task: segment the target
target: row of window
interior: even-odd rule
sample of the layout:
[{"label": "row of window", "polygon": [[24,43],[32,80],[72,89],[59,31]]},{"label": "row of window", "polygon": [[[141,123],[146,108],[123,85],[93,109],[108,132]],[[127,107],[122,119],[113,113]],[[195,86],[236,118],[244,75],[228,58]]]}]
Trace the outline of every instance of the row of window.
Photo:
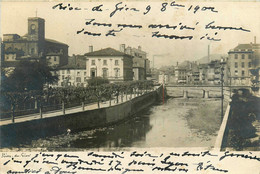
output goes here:
[{"label": "row of window", "polygon": [[[71,74],[71,71],[70,70],[66,70],[66,74]],[[77,76],[80,76],[81,75],[81,71],[77,71]],[[88,75],[87,74],[86,70],[85,72],[84,70],[84,76]],[[65,74],[65,70],[62,70],[62,74]]]},{"label": "row of window", "polygon": [[[251,59],[252,57],[252,55],[250,54],[248,54],[248,59]],[[245,59],[245,54],[242,54],[241,57],[243,59]],[[238,54],[235,54],[235,59],[238,59]]]},{"label": "row of window", "polygon": [[[241,67],[244,68],[245,66],[245,62],[241,62]],[[235,68],[238,68],[238,62],[235,62]],[[248,62],[248,66],[250,69],[251,65],[251,62]]]},{"label": "row of window", "polygon": [[[69,76],[65,78],[64,74],[63,76],[62,74],[62,80],[70,80],[72,78]],[[81,82],[81,77],[76,77],[76,82]],[[88,78],[87,80],[87,77],[84,77],[84,82],[87,82]]]},{"label": "row of window", "polygon": [[[105,79],[106,78],[109,76],[108,70],[107,68],[103,68],[102,71],[102,75]],[[120,77],[120,69],[118,68],[116,68],[115,67],[114,72],[116,78],[119,77]],[[96,69],[91,69],[91,75],[92,77],[96,77]],[[81,77],[76,77],[76,82],[81,82]],[[65,80],[65,76],[66,75],[62,75],[62,80]],[[86,82],[87,81],[87,77],[84,77],[84,81]],[[77,72],[77,76],[80,76],[80,72]],[[69,75],[68,77],[67,77],[69,81],[71,78]],[[84,76],[86,76],[86,72],[84,72]],[[67,72],[67,74],[71,74],[69,73]],[[62,73],[64,74],[64,72]]]},{"label": "row of window", "polygon": [[[109,76],[108,69],[107,68],[103,68],[102,71],[102,75],[105,79],[106,78]],[[114,70],[115,78],[121,77],[120,76],[120,69],[119,68],[115,68]],[[97,75],[96,69],[92,68],[91,71],[91,77],[96,77]]]},{"label": "row of window", "polygon": [[[96,65],[96,61],[95,60],[91,60],[91,65]],[[116,61],[114,62],[117,67],[119,65],[119,61],[118,60],[114,60]],[[103,60],[103,65],[107,65],[107,60]]]},{"label": "row of window", "polygon": [[[245,71],[243,69],[241,72],[241,76],[245,76]],[[238,74],[238,70],[235,70],[234,73],[236,77]]]}]

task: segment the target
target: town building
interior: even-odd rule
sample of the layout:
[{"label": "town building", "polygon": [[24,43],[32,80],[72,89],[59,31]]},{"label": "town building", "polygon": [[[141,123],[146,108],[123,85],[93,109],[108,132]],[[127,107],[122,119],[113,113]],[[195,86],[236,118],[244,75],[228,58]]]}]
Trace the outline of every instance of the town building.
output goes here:
[{"label": "town building", "polygon": [[3,34],[4,56],[4,61],[17,61],[27,59],[42,59],[48,61],[50,66],[54,66],[54,67],[66,65],[68,62],[68,45],[57,41],[45,38],[45,20],[41,18],[37,17],[29,17],[28,20],[28,33],[23,36],[16,34]]},{"label": "town building", "polygon": [[147,53],[143,51],[142,52],[141,46],[138,46],[138,49],[129,47],[125,48],[125,44],[121,44],[120,47],[120,51],[133,56],[133,74],[134,72],[133,80],[146,80],[148,74],[149,76],[150,72],[150,63],[148,59],[147,58]]},{"label": "town building", "polygon": [[259,68],[260,58],[260,44],[256,44],[256,37],[254,43],[244,44],[238,44],[235,48],[230,50],[228,53],[229,54],[228,61],[229,72],[231,80],[232,85],[250,85],[251,83],[251,77],[250,70]]},{"label": "town building", "polygon": [[129,81],[133,80],[133,56],[127,54],[123,52],[116,50],[112,48],[107,48],[96,51],[93,51],[93,46],[90,46],[89,52],[84,55],[86,58],[86,68],[87,72],[86,74],[88,79],[95,77],[101,77],[106,78],[112,82],[125,81]]},{"label": "town building", "polygon": [[54,87],[62,87],[75,86],[79,87],[79,86],[83,87],[87,86],[87,77],[86,64],[70,64],[63,66],[59,67],[53,71],[53,74],[58,75],[58,81],[57,83],[52,86]]},{"label": "town building", "polygon": [[208,64],[200,64],[199,67],[199,80],[201,84],[206,84],[207,82],[207,78]]},{"label": "town building", "polygon": [[187,82],[187,68],[183,66],[176,66],[175,69],[175,74],[174,72],[175,76],[175,82],[179,84],[186,84]]}]

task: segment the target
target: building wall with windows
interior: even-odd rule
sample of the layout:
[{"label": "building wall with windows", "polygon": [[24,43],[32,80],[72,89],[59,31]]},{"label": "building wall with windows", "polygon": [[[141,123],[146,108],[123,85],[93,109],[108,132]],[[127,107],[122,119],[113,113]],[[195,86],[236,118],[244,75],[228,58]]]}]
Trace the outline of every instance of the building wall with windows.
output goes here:
[{"label": "building wall with windows", "polygon": [[128,46],[125,50],[124,48],[124,44],[121,44],[120,49],[121,47],[121,51],[125,53],[133,56],[133,70],[134,76],[133,80],[145,80],[148,72],[149,74],[150,72],[150,64],[148,59],[147,58],[147,53],[141,49],[141,46],[138,46],[138,49],[129,47]]},{"label": "building wall with windows", "polygon": [[86,58],[86,62],[87,76],[88,79],[95,77],[101,77],[106,78],[111,81],[113,82],[120,81],[128,81],[133,79],[133,73],[132,69],[133,63],[132,56],[123,53],[111,48],[107,48],[102,50],[91,52],[85,54]]},{"label": "building wall with windows", "polygon": [[54,87],[62,87],[75,86],[79,87],[79,86],[83,87],[87,86],[87,74],[86,67],[83,65],[66,65],[61,67],[60,67],[53,71],[52,73],[58,75],[58,77],[59,79],[57,83],[52,86]]},{"label": "building wall with windows", "polygon": [[257,43],[251,44],[240,44],[236,47],[228,52],[229,56],[228,61],[229,73],[231,77],[232,82],[232,85],[249,85],[250,83],[250,69],[256,68],[259,67],[259,56],[260,44],[255,44]]}]

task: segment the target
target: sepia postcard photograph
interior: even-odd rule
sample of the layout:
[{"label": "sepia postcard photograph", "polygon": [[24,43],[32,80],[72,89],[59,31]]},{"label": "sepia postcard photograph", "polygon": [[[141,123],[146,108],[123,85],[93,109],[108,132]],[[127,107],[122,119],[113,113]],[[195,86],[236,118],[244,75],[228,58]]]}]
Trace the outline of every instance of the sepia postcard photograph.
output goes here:
[{"label": "sepia postcard photograph", "polygon": [[259,87],[260,65],[260,3],[256,1],[107,1],[11,1],[5,0],[0,3],[1,78],[0,86],[0,173],[38,173],[49,174],[78,173],[230,173],[260,174],[260,91]]}]

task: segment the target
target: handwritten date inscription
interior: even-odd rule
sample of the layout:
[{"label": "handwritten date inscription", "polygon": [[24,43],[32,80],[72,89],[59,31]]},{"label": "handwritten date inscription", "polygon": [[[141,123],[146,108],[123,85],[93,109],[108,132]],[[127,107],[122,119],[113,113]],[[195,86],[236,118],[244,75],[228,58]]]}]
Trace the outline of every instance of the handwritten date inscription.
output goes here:
[{"label": "handwritten date inscription", "polygon": [[[113,22],[109,23],[106,19],[101,19],[104,21],[99,21],[98,16],[97,19],[84,19],[85,27],[77,29],[76,34],[79,34],[91,37],[115,37],[119,36],[119,33],[125,34],[133,33],[133,36],[138,37],[150,37],[155,39],[178,40],[198,40],[221,41],[222,39],[219,34],[221,32],[251,32],[251,30],[242,27],[238,25],[236,26],[225,26],[221,25],[221,20],[212,19],[211,21],[205,21],[201,22],[199,18],[197,20],[194,25],[186,24],[182,21],[171,21],[171,23],[146,23],[145,20],[138,23],[134,23],[127,19],[125,23],[117,23]],[[70,3],[59,3],[51,7],[53,10],[66,11],[88,11],[89,13],[93,13],[108,14],[108,18],[124,16],[126,20],[128,16],[136,15],[136,17],[144,16],[151,17],[147,14],[158,13],[165,14],[171,12],[178,14],[178,11],[187,16],[191,15],[195,16],[200,13],[206,15],[210,13],[215,14],[219,13],[218,9],[212,6],[205,6],[196,4],[186,5],[175,1],[169,2],[157,3],[157,5],[148,3],[141,6],[133,4],[128,4],[125,2],[118,2],[113,5],[107,6],[105,4],[101,3],[97,5],[90,5],[86,7],[75,6]],[[147,35],[139,34],[144,31],[146,31]],[[170,32],[165,32],[166,29]]]}]

